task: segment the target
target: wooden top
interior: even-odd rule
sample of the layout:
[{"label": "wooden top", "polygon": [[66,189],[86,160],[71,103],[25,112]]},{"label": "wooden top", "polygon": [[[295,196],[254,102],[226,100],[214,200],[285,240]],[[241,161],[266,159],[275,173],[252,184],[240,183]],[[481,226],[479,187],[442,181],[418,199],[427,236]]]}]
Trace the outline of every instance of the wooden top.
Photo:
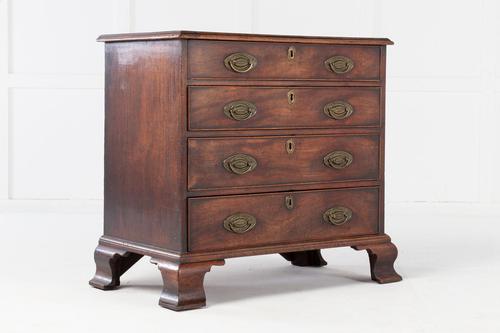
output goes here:
[{"label": "wooden top", "polygon": [[123,34],[108,34],[99,36],[97,41],[104,42],[139,41],[182,39],[215,40],[234,41],[276,42],[293,43],[309,43],[355,45],[393,45],[392,41],[386,38],[360,38],[338,37],[312,36],[295,36],[277,35],[255,34],[230,33],[212,32],[184,31],[165,31],[163,32],[125,33]]}]

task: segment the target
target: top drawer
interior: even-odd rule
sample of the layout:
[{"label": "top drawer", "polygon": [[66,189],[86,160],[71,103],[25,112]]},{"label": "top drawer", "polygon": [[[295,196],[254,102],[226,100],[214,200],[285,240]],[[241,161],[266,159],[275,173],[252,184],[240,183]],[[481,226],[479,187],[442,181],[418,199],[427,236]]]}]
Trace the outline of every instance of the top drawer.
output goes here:
[{"label": "top drawer", "polygon": [[241,42],[206,41],[192,40],[188,42],[188,68],[189,78],[196,78],[205,79],[209,78],[224,79],[285,79],[326,80],[380,80],[380,47],[376,46],[315,45],[311,44],[305,44]]}]

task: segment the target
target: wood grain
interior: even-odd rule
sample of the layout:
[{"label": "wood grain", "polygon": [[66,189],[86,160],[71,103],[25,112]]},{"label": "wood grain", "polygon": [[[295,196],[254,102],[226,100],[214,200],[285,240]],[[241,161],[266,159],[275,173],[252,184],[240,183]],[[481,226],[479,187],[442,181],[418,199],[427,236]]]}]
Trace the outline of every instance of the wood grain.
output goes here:
[{"label": "wood grain", "polygon": [[[329,182],[353,180],[376,180],[379,175],[378,165],[379,149],[378,136],[358,136],[303,136],[205,139],[188,139],[189,164],[188,169],[188,186],[190,190],[196,189],[225,188],[237,187],[244,188],[275,184],[304,184],[314,182]],[[249,155],[256,159],[258,164],[254,170],[244,175],[238,175],[227,171],[222,165],[223,160],[237,153]],[[349,152],[353,157],[353,163],[344,169],[335,169],[325,166],[323,159],[330,152],[339,150]],[[289,139],[293,140],[295,147],[294,153],[287,153],[286,144]]]},{"label": "wood grain", "polygon": [[240,41],[255,41],[260,42],[265,41],[269,42],[318,43],[345,45],[393,45],[392,41],[386,38],[362,38],[340,37],[314,36],[301,36],[258,34],[230,33],[220,32],[184,31],[164,31],[162,32],[143,32],[135,33],[107,34],[99,36],[96,41],[105,42],[139,41],[166,40],[170,39],[215,40]]},{"label": "wood grain", "polygon": [[[188,95],[189,101],[189,130],[196,130],[273,129],[280,128],[296,129],[301,128],[333,128],[359,126],[370,127],[380,127],[379,104],[379,88],[306,88],[284,87],[277,88],[263,87],[204,87],[190,87]],[[223,111],[225,106],[231,102],[240,100],[247,101],[255,105],[257,110],[254,116],[246,120],[235,120],[226,116]],[[324,108],[327,104],[335,101],[341,101],[349,103],[354,109],[352,115],[344,119],[334,119],[325,115]],[[290,90],[295,94],[294,102],[290,104],[287,97]]]},{"label": "wood grain", "polygon": [[[336,81],[355,80],[378,80],[380,73],[379,67],[380,61],[380,48],[376,46],[355,46],[292,44],[235,42],[207,41],[194,40],[188,42],[188,78],[263,79],[307,79],[311,78]],[[237,73],[227,69],[224,64],[224,60],[228,55],[241,52],[248,53],[257,59],[258,63],[255,68],[245,73]],[[354,67],[350,72],[343,74],[336,74],[326,68],[324,61],[335,55],[347,56],[354,61]],[[292,60],[287,59],[287,54],[289,46],[294,46],[296,50],[296,57]]]},{"label": "wood grain", "polygon": [[185,250],[185,186],[186,152],[183,137],[186,120],[185,111],[185,88],[183,76],[184,62],[182,41],[173,40],[157,42],[114,43],[106,44],[105,159],[104,212],[105,226],[104,234],[177,251]]},{"label": "wood grain", "polygon": [[[197,198],[189,199],[189,251],[199,251],[254,247],[264,245],[345,238],[345,237],[375,234],[378,232],[378,188],[294,192],[274,194],[229,196],[205,198]],[[251,230],[243,234],[238,234],[226,230],[223,226],[223,222],[227,217],[237,213],[246,213],[256,217],[257,225]],[[343,206],[351,209],[353,213],[351,220],[342,225],[337,226],[327,223],[323,220],[323,213],[329,209],[338,206]],[[294,208],[290,210],[285,207],[285,198],[288,194],[293,197]]]}]

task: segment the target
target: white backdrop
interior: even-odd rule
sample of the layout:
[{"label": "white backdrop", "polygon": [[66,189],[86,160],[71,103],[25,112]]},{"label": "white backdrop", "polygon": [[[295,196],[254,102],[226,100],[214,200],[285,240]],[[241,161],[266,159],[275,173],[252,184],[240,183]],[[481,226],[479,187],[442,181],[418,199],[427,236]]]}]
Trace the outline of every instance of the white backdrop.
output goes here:
[{"label": "white backdrop", "polygon": [[500,202],[500,138],[499,130],[500,116],[500,2],[494,0],[468,1],[444,0],[407,1],[271,0],[204,1],[106,0],[0,0],[0,198],[5,204],[21,200],[98,200],[102,198],[103,170],[103,45],[94,41],[99,34],[108,33],[181,29],[236,32],[392,38],[396,45],[388,47],[387,136],[387,203],[395,205],[458,205],[472,207],[496,207]]}]

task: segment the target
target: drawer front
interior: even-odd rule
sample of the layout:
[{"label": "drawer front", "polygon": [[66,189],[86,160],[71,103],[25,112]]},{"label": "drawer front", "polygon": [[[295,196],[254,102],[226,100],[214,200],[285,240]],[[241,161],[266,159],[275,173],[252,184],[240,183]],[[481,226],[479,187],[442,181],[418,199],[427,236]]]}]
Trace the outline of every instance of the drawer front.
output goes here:
[{"label": "drawer front", "polygon": [[188,140],[188,186],[190,190],[242,187],[246,188],[254,186],[315,183],[321,183],[350,180],[378,180],[379,166],[379,138],[375,135],[344,135],[342,136],[307,136],[236,138],[193,138]]},{"label": "drawer front", "polygon": [[290,128],[324,128],[354,126],[379,126],[380,122],[379,113],[380,89],[376,88],[288,88],[234,87],[189,87],[189,130],[216,130]]},{"label": "drawer front", "polygon": [[241,42],[206,41],[188,41],[188,68],[189,78],[248,79],[309,79],[332,80],[380,80],[380,47],[374,46],[319,45],[303,44],[273,43]]},{"label": "drawer front", "polygon": [[362,188],[358,189],[329,190],[256,195],[248,195],[202,198],[192,198],[188,200],[189,228],[189,251],[220,250],[254,247],[264,245],[336,239],[355,236],[374,234],[378,233],[378,188]]}]

